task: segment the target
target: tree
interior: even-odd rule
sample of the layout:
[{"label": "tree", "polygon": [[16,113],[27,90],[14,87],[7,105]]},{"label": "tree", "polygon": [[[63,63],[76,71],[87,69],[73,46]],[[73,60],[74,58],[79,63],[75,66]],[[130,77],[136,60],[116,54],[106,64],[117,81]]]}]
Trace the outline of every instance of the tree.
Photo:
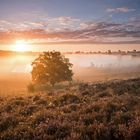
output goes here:
[{"label": "tree", "polygon": [[37,83],[38,84],[44,84],[49,83],[53,86],[55,85],[53,84],[64,81],[68,81],[72,80],[73,73],[71,69],[72,65],[69,61],[69,59],[64,57],[60,52],[52,51],[50,52],[43,52],[43,53],[39,55],[39,57],[35,59],[32,63],[33,68],[31,74],[32,74],[32,78],[33,82]]}]

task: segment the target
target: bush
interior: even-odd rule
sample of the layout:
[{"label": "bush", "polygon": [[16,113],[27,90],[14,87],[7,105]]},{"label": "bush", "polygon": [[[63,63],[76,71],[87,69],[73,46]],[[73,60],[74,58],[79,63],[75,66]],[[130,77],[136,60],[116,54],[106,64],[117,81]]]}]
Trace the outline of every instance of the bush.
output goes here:
[{"label": "bush", "polygon": [[79,97],[73,94],[65,94],[63,95],[62,95],[55,100],[54,103],[54,104],[62,106],[63,105],[75,103],[75,104],[80,103],[80,101]]},{"label": "bush", "polygon": [[18,118],[17,118],[13,115],[14,116],[10,115],[9,116],[5,116],[0,122],[0,132],[4,131],[11,127],[13,128],[17,126],[15,125],[18,125]]},{"label": "bush", "polygon": [[29,84],[27,87],[28,92],[32,92],[31,93],[35,92],[35,88],[34,84]]}]

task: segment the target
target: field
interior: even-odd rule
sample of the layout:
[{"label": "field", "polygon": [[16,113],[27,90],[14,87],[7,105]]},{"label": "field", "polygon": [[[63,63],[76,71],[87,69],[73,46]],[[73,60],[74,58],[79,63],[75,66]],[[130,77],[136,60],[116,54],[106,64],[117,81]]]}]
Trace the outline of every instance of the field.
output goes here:
[{"label": "field", "polygon": [[57,139],[80,140],[129,140],[140,140],[140,77],[135,79],[123,80],[114,80],[106,82],[82,83],[78,82],[74,82],[67,84],[61,84],[57,85],[53,88],[49,86],[44,86],[42,87],[34,85],[28,85],[28,92],[24,90],[19,92],[17,89],[15,96],[10,96],[6,97],[2,95],[0,98],[0,140],[18,140],[22,139],[27,140],[52,140]]}]

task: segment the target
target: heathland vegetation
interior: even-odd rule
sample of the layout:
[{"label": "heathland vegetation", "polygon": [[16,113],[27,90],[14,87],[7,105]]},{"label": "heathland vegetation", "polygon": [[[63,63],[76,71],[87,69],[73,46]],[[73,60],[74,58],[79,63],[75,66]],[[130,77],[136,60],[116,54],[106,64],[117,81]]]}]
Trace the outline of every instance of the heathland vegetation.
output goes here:
[{"label": "heathland vegetation", "polygon": [[19,96],[4,98],[0,98],[0,140],[18,140],[22,139],[27,140],[51,140],[58,139],[81,140],[112,140],[124,140],[138,140],[140,136],[140,79],[129,79],[131,80],[112,81],[104,83],[96,83],[92,84],[80,83],[61,84],[57,84],[53,87],[48,85],[44,86],[31,85],[35,88],[33,90],[29,88],[30,91],[35,92],[30,94],[27,96]]}]

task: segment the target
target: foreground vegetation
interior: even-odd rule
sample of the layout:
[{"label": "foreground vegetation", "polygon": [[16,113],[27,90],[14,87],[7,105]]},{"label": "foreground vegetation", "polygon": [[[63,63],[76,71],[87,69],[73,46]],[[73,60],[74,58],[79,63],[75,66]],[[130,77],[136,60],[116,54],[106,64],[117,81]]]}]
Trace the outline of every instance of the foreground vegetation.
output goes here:
[{"label": "foreground vegetation", "polygon": [[33,92],[35,89],[35,92],[26,96],[8,97],[10,98],[0,97],[0,140],[53,140],[57,139],[80,140],[139,140],[140,138],[140,79],[129,79],[131,80],[113,81],[104,83],[88,84],[82,83],[59,86],[53,88],[45,86],[43,87],[34,87],[34,85],[30,85],[28,89]]}]

